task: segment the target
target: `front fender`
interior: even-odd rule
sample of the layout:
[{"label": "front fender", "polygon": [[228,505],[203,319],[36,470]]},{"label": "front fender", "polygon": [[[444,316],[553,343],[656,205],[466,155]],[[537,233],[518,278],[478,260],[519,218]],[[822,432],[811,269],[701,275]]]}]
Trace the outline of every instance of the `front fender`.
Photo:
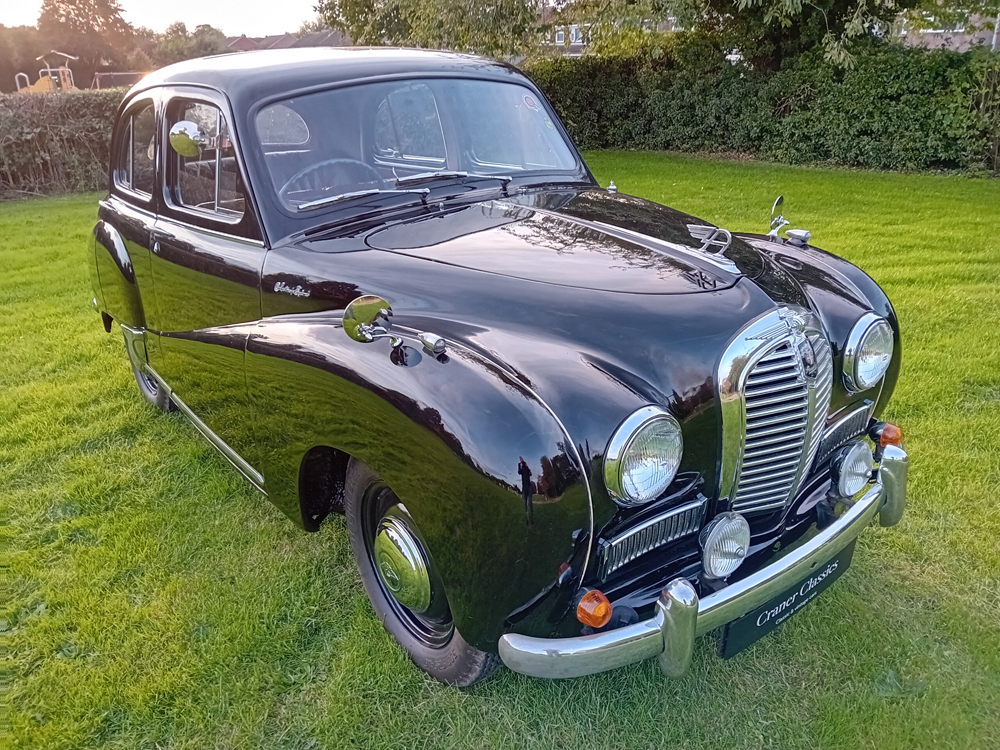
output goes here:
[{"label": "front fender", "polygon": [[[891,397],[898,379],[902,352],[899,324],[894,308],[882,288],[863,270],[843,258],[810,245],[799,246],[786,242],[777,243],[762,235],[740,235],[747,241],[773,258],[783,266],[803,289],[817,313],[822,319],[833,344],[836,377],[831,410],[836,410],[860,399],[868,398],[876,402],[874,415],[881,414]],[[885,317],[894,331],[895,346],[888,370],[882,382],[869,391],[858,394],[847,394],[842,383],[843,347],[854,324],[863,313],[870,310]]]},{"label": "front fender", "polygon": [[95,262],[100,294],[97,299],[103,306],[103,311],[122,324],[135,328],[145,328],[145,318],[132,261],[123,238],[117,229],[101,219],[94,228]]},{"label": "front fender", "polygon": [[[247,349],[247,373],[262,471],[272,499],[289,517],[303,525],[297,489],[300,466],[309,449],[321,445],[336,448],[366,463],[390,485],[416,521],[446,587],[456,624],[465,639],[482,650],[496,651],[498,639],[517,612],[552,588],[563,564],[586,556],[592,520],[589,488],[576,446],[544,403],[513,375],[478,353],[451,341],[445,356],[434,358],[404,331],[409,361],[402,365],[386,339],[363,345],[347,337],[337,313],[311,313],[265,318],[252,332]],[[524,458],[535,486],[524,493],[519,463]]]}]

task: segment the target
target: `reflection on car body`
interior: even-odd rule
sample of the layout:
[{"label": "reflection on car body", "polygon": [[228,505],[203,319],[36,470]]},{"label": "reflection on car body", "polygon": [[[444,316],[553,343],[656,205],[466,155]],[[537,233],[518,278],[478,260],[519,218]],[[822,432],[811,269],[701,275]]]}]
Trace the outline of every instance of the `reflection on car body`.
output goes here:
[{"label": "reflection on car body", "polygon": [[255,52],[178,63],[148,76],[125,96],[113,134],[111,182],[90,247],[94,301],[108,329],[119,323],[142,396],[163,410],[179,409],[246,478],[303,529],[314,532],[329,513],[343,512],[361,577],[376,613],[418,666],[445,683],[471,685],[502,663],[525,674],[555,677],[588,674],[657,655],[667,675],[687,670],[696,636],[720,628],[727,655],[755,639],[740,624],[746,616],[839,559],[871,518],[897,523],[905,503],[906,458],[897,428],[878,421],[898,378],[901,353],[897,317],[883,291],[861,270],[792,236],[764,235],[730,232],[664,206],[599,187],[541,92],[513,67],[476,57],[429,51],[316,49]]}]

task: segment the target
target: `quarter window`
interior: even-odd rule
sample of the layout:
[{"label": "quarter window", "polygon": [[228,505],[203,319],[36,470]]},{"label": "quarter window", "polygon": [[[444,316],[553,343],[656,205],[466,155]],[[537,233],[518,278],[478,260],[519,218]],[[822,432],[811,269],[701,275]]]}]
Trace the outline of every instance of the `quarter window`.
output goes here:
[{"label": "quarter window", "polygon": [[245,194],[228,125],[221,111],[215,106],[199,102],[183,102],[174,112],[171,125],[184,120],[194,124],[202,134],[202,144],[195,156],[185,156],[171,149],[174,166],[173,200],[177,204],[229,223],[236,223],[243,216],[245,208]]},{"label": "quarter window", "polygon": [[284,146],[293,145],[303,145],[309,141],[309,130],[303,118],[289,106],[280,103],[266,107],[259,112],[256,118],[256,125],[259,138],[262,145],[279,145]]},{"label": "quarter window", "polygon": [[384,159],[400,159],[442,163],[446,160],[445,142],[436,101],[430,89],[425,84],[412,84],[395,90],[388,94],[378,107],[375,126],[375,149],[378,156]]},{"label": "quarter window", "polygon": [[155,173],[155,116],[153,104],[149,103],[137,110],[127,117],[116,157],[115,182],[120,187],[148,198],[153,192]]}]

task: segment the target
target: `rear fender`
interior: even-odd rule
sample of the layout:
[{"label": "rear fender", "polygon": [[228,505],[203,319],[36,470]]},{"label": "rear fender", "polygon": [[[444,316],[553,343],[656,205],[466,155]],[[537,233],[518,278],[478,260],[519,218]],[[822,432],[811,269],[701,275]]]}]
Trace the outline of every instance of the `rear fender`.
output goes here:
[{"label": "rear fender", "polygon": [[125,242],[117,229],[103,220],[98,222],[94,229],[95,247],[95,264],[100,295],[97,300],[103,306],[102,310],[121,324],[134,328],[145,328],[145,318],[132,260],[127,250]]}]

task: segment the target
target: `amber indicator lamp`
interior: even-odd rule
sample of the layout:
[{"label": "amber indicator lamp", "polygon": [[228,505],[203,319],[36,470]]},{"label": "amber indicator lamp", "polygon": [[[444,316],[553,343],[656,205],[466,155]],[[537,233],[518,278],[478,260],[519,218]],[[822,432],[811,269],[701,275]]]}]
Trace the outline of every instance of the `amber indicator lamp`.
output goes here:
[{"label": "amber indicator lamp", "polygon": [[592,589],[584,594],[577,607],[577,617],[580,622],[594,628],[600,628],[604,626],[610,621],[612,614],[612,605],[605,595],[598,590]]}]

